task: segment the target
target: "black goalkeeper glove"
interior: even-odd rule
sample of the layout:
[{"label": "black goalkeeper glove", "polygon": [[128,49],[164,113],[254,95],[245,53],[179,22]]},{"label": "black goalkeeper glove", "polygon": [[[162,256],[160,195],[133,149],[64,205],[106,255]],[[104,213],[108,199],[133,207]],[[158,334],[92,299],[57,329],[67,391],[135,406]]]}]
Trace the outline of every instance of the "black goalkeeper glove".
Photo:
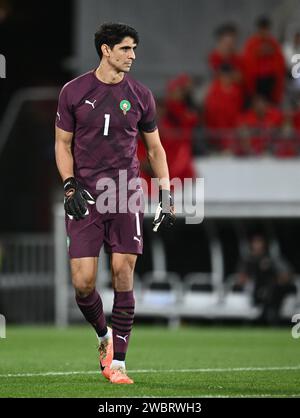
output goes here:
[{"label": "black goalkeeper glove", "polygon": [[88,213],[89,215],[88,204],[95,204],[95,201],[91,194],[80,185],[74,177],[68,177],[64,182],[64,207],[67,214],[70,219],[74,219],[77,221],[84,218]]},{"label": "black goalkeeper glove", "polygon": [[153,232],[157,232],[159,228],[163,225],[169,228],[173,226],[176,220],[174,212],[173,204],[173,200],[169,190],[163,190],[159,190],[159,203],[155,215],[153,223]]}]

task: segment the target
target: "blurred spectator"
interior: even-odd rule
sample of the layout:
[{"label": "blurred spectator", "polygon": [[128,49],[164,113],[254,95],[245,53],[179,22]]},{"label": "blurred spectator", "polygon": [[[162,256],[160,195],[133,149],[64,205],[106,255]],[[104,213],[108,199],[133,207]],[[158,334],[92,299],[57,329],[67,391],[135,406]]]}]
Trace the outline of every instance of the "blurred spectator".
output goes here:
[{"label": "blurred spectator", "polygon": [[0,0],[0,26],[3,22],[7,21],[6,20],[9,16],[11,12],[12,8],[10,2],[7,0]]},{"label": "blurred spectator", "polygon": [[290,71],[294,63],[292,63],[292,57],[296,54],[300,54],[300,31],[298,31],[293,35],[293,39],[284,43],[283,48],[283,52],[285,59],[287,69]]},{"label": "blurred spectator", "polygon": [[292,72],[292,68],[296,64],[292,62],[292,57],[297,54],[300,54],[300,32],[298,29],[293,35],[291,39],[286,41],[283,46],[283,51],[286,63],[287,71],[287,81],[286,96],[288,100],[292,102],[298,99],[298,97],[300,90],[300,78],[294,78]]},{"label": "blurred spectator", "polygon": [[182,74],[168,82],[167,88],[165,104],[168,111],[167,113],[170,120],[174,121],[174,126],[180,125],[182,127],[189,130],[193,129],[195,125],[199,122],[199,117],[197,113],[192,99],[194,86],[193,79],[186,74]]},{"label": "blurred spectator", "polygon": [[[9,52],[9,46],[11,33],[10,28],[11,22],[10,20],[12,12],[12,7],[7,0],[0,0],[0,37],[1,41],[0,54],[5,55],[6,65],[6,74],[8,74],[9,69],[8,69],[10,61]],[[10,93],[10,88],[8,84],[8,79],[1,79],[0,84],[0,120],[4,109]]]},{"label": "blurred spectator", "polygon": [[235,137],[235,129],[237,125],[239,115],[242,110],[243,104],[243,94],[240,86],[235,80],[235,73],[233,67],[228,64],[222,64],[217,71],[217,77],[212,83],[210,87],[205,101],[204,118],[205,126],[208,128],[209,142],[213,150],[224,152],[230,152],[234,151],[236,142]]},{"label": "blurred spectator", "polygon": [[294,284],[291,269],[286,261],[279,257],[274,257],[270,254],[266,239],[261,235],[254,235],[250,242],[250,253],[240,262],[238,278],[236,284],[236,289],[243,289],[250,285],[252,289],[253,305],[262,307],[262,312],[261,319],[265,322],[274,325],[278,323],[280,318],[280,311],[283,300],[287,294],[296,293],[296,288]]},{"label": "blurred spectator", "polygon": [[232,67],[233,74],[236,81],[240,81],[242,72],[242,57],[238,54],[237,49],[237,37],[238,33],[237,28],[234,24],[229,23],[221,26],[216,30],[215,34],[217,42],[214,50],[210,53],[209,58],[209,64],[214,73],[218,72],[218,71],[222,65],[227,64]]},{"label": "blurred spectator", "polygon": [[0,272],[4,271],[3,270],[3,253],[4,253],[3,249],[3,245],[1,241],[0,242]]},{"label": "blurred spectator", "polygon": [[238,135],[239,139],[237,149],[236,147],[237,154],[242,156],[253,155],[259,155],[271,151],[272,140],[276,138],[277,133],[283,122],[283,116],[281,111],[272,105],[262,96],[256,95],[253,99],[252,108],[240,115],[238,124],[239,128]]},{"label": "blurred spectator", "polygon": [[283,122],[282,126],[277,135],[275,135],[272,141],[273,155],[280,158],[290,158],[295,157],[299,155],[299,139],[293,123],[293,112],[286,111],[284,115]]},{"label": "blurred spectator", "polygon": [[293,113],[292,114],[292,118],[293,126],[296,131],[299,137],[300,135],[300,95],[298,95],[298,99],[295,104],[295,108]]},{"label": "blurred spectator", "polygon": [[280,44],[271,34],[271,22],[268,17],[260,17],[257,21],[257,32],[249,38],[244,47],[244,76],[248,94],[251,98],[255,93],[261,95],[279,105],[282,100],[283,96],[285,73],[285,63]]},{"label": "blurred spectator", "polygon": [[[193,164],[192,149],[192,138],[193,130],[199,122],[199,117],[197,112],[191,108],[191,91],[193,87],[192,79],[188,76],[183,74],[170,81],[167,87],[167,93],[166,98],[163,103],[158,101],[157,108],[158,125],[162,144],[166,152],[168,162],[170,179],[177,177],[183,180],[185,178],[195,178],[195,173]],[[150,183],[152,173],[147,158],[146,151],[143,146],[139,146],[138,151],[138,156],[141,163],[142,176]]]}]

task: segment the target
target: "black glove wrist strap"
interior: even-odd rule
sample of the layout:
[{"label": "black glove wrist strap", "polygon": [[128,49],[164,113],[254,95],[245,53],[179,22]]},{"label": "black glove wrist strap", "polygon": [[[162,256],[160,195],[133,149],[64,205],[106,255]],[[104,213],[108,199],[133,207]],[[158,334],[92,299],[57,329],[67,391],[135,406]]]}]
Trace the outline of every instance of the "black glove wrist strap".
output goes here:
[{"label": "black glove wrist strap", "polygon": [[70,189],[72,189],[76,190],[77,188],[77,183],[75,178],[73,177],[68,177],[63,183],[65,195]]}]

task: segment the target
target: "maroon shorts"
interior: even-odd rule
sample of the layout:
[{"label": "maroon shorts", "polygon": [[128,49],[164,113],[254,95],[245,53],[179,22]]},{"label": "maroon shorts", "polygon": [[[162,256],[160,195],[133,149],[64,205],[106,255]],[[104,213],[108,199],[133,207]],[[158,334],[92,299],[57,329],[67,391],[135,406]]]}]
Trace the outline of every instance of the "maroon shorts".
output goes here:
[{"label": "maroon shorts", "polygon": [[67,243],[70,258],[94,257],[98,257],[101,248],[103,244],[106,252],[111,253],[121,253],[142,254],[143,250],[143,231],[142,227],[143,217],[143,213],[128,213],[102,214],[97,211],[96,205],[89,205],[89,214],[83,219],[76,221],[75,219],[71,220],[66,216]]}]

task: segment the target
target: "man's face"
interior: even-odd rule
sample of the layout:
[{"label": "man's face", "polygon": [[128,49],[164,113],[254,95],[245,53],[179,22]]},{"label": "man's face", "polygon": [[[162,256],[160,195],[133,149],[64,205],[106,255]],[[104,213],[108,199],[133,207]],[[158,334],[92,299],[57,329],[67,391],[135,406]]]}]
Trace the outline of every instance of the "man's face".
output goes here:
[{"label": "man's face", "polygon": [[252,239],[251,246],[252,254],[258,256],[260,256],[264,254],[266,250],[266,244],[264,238],[260,236],[256,236]]},{"label": "man's face", "polygon": [[225,33],[227,34],[222,35],[218,43],[218,47],[221,52],[222,53],[226,55],[226,54],[230,54],[234,52],[236,48],[236,35],[233,33]]},{"label": "man's face", "polygon": [[115,68],[119,72],[129,72],[132,64],[135,59],[135,50],[137,45],[134,40],[130,37],[125,37],[121,43],[115,45],[112,49],[108,47],[109,53],[108,61],[111,66]]},{"label": "man's face", "polygon": [[294,40],[294,45],[298,47],[300,44],[300,31],[298,34],[298,31],[295,35]]},{"label": "man's face", "polygon": [[256,96],[253,100],[253,107],[255,111],[258,115],[264,115],[266,112],[268,108],[268,103],[266,99],[264,97],[260,96]]}]

